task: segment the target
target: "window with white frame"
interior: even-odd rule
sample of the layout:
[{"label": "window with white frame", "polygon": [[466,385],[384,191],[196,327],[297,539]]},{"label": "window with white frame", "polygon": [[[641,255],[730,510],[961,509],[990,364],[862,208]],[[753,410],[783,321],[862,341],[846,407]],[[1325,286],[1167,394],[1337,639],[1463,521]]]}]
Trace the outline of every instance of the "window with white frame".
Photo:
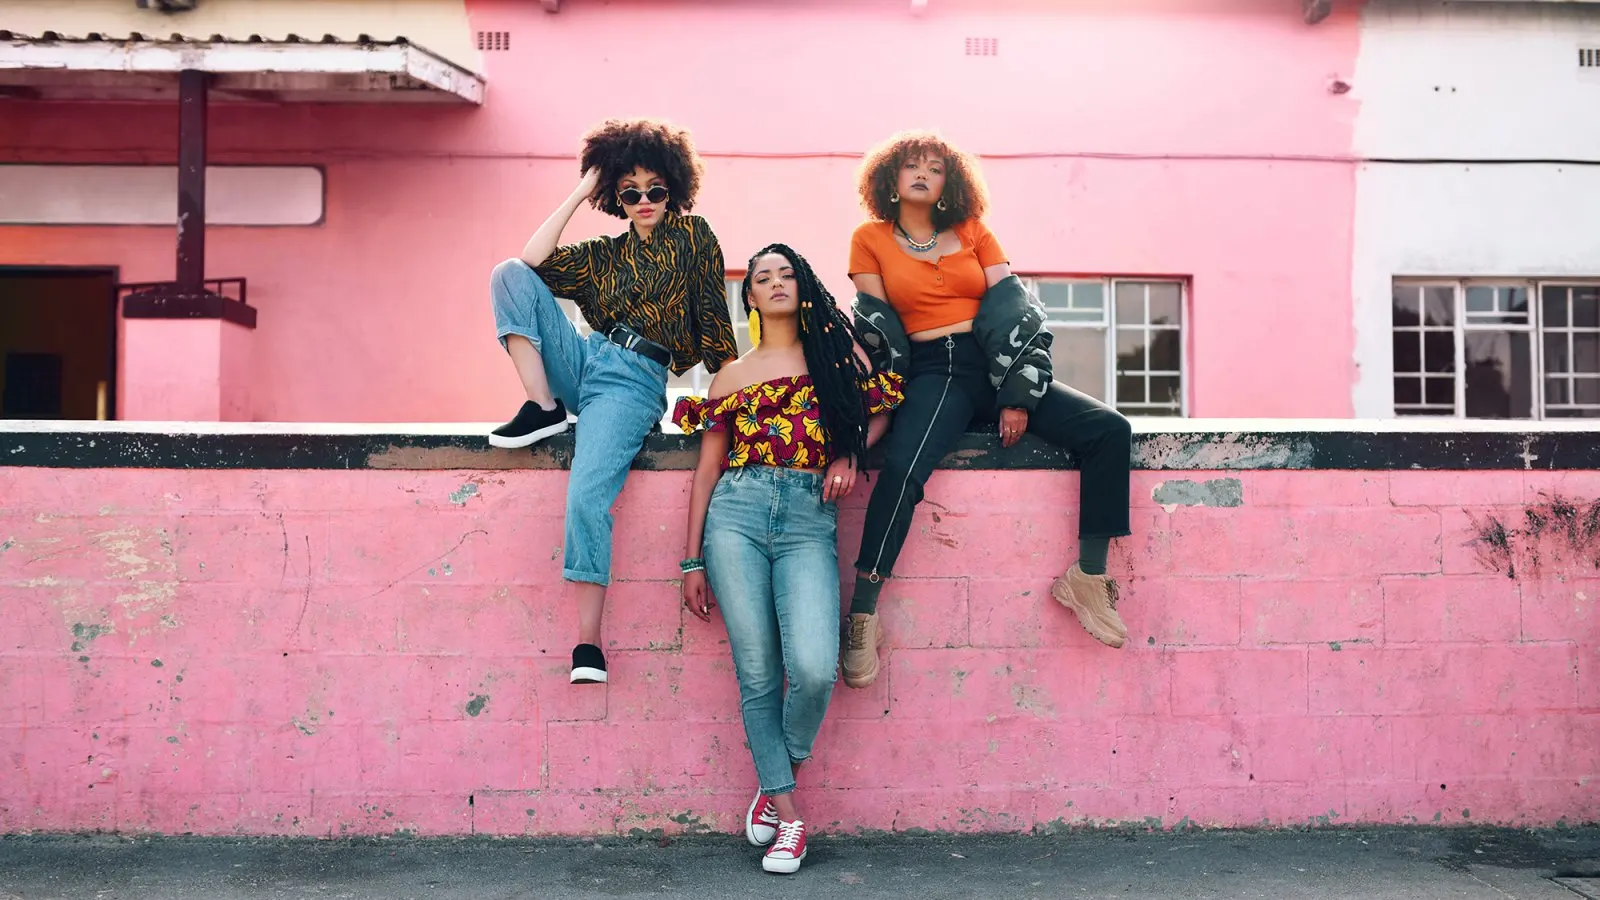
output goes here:
[{"label": "window with white frame", "polygon": [[1055,378],[1128,414],[1143,416],[1182,416],[1187,412],[1183,336],[1185,285],[1182,281],[1141,279],[1024,277],[1025,284],[1036,293],[1046,310],[1047,326],[1053,336],[1052,351]]},{"label": "window with white frame", "polygon": [[1394,406],[1395,414],[1500,419],[1600,417],[1600,282],[1483,279],[1395,279],[1392,290]]}]

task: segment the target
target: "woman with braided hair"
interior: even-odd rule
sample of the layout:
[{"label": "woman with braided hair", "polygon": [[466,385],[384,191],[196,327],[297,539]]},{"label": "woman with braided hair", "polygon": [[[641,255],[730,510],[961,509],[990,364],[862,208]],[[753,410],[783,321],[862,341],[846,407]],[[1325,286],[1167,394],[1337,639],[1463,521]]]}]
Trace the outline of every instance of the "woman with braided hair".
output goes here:
[{"label": "woman with braided hair", "polygon": [[783,244],[771,244],[751,257],[743,285],[744,308],[759,321],[759,345],[715,375],[707,398],[683,398],[674,409],[674,420],[687,432],[704,432],[691,494],[686,558],[683,562],[683,605],[706,622],[714,605],[720,605],[738,678],[743,722],[761,788],[745,815],[745,833],[752,845],[768,847],[762,866],[768,872],[793,873],[806,855],[806,829],[794,802],[795,771],[809,756],[833,691],[839,648],[839,573],[837,559],[837,501],[852,491],[865,452],[887,429],[886,413],[902,399],[899,377],[877,372],[859,344],[859,335],[803,257]]}]

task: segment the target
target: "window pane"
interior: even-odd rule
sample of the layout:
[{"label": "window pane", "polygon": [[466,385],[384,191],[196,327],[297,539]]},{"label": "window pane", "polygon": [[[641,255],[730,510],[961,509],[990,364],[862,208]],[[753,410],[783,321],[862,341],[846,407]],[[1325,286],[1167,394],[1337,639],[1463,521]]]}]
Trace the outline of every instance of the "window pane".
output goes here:
[{"label": "window pane", "polygon": [[1547,374],[1565,373],[1572,371],[1568,351],[1568,332],[1563,332],[1545,333],[1543,337],[1544,355],[1544,369]]},{"label": "window pane", "polygon": [[1532,418],[1532,359],[1530,337],[1527,333],[1479,331],[1465,334],[1466,354],[1466,416],[1470,418]]},{"label": "window pane", "polygon": [[1583,373],[1600,373],[1600,332],[1577,332],[1572,334],[1573,355],[1571,371]]},{"label": "window pane", "polygon": [[1454,405],[1455,385],[1455,378],[1426,378],[1424,382],[1424,393],[1426,402],[1431,405],[1436,404],[1443,404]]},{"label": "window pane", "polygon": [[1488,313],[1495,310],[1495,288],[1483,286],[1469,286],[1466,290],[1466,310],[1468,314]]},{"label": "window pane", "polygon": [[1466,314],[1474,322],[1502,322],[1510,324],[1525,324],[1528,320],[1528,289],[1523,285],[1470,285],[1465,290]]},{"label": "window pane", "polygon": [[1058,312],[1064,312],[1070,309],[1072,290],[1072,283],[1056,281],[1046,281],[1040,280],[1034,286],[1040,300],[1046,309],[1047,313],[1053,316]]},{"label": "window pane", "polygon": [[1573,325],[1577,327],[1595,328],[1600,326],[1600,288],[1590,287],[1576,287],[1572,289]]},{"label": "window pane", "polygon": [[1600,379],[1592,378],[1576,378],[1574,382],[1575,401],[1580,404],[1600,404]]},{"label": "window pane", "polygon": [[1105,308],[1104,286],[1103,282],[1073,282],[1056,280],[1039,282],[1040,298],[1045,305],[1048,320],[1053,323],[1080,323],[1090,325],[1099,325],[1105,323],[1107,316]]},{"label": "window pane", "polygon": [[1171,329],[1152,332],[1152,341],[1147,350],[1151,371],[1160,371],[1179,372],[1181,367],[1181,332]]},{"label": "window pane", "polygon": [[1105,321],[1104,299],[1104,283],[1097,281],[1040,280],[1035,285],[1041,302],[1045,307],[1048,319],[1052,322],[1076,322],[1099,324]]},{"label": "window pane", "polygon": [[1151,324],[1165,324],[1174,325],[1179,324],[1181,315],[1181,293],[1180,286],[1174,283],[1151,283],[1148,288]]},{"label": "window pane", "polygon": [[1424,325],[1446,326],[1455,324],[1454,288],[1449,286],[1428,286],[1423,289]]},{"label": "window pane", "polygon": [[1106,329],[1059,327],[1050,329],[1053,336],[1052,351],[1055,379],[1102,401],[1106,401]]},{"label": "window pane", "polygon": [[1120,325],[1136,325],[1145,323],[1144,302],[1144,284],[1129,282],[1118,282],[1115,287],[1116,323]]},{"label": "window pane", "polygon": [[1567,323],[1567,299],[1568,293],[1567,288],[1546,286],[1541,291],[1543,326],[1548,327],[1564,327]]},{"label": "window pane", "polygon": [[1117,353],[1116,368],[1120,371],[1145,371],[1149,369],[1146,347],[1146,332],[1141,329],[1128,329],[1118,328],[1117,333]]},{"label": "window pane", "polygon": [[1117,386],[1116,402],[1119,404],[1142,403],[1146,402],[1144,380],[1143,376],[1133,376],[1119,375],[1116,382]]},{"label": "window pane", "polygon": [[1412,373],[1421,371],[1421,353],[1422,333],[1414,331],[1395,331],[1392,336],[1394,365],[1395,373]]},{"label": "window pane", "polygon": [[1091,309],[1098,312],[1104,310],[1105,300],[1105,287],[1103,282],[1078,282],[1073,285],[1072,294],[1072,304],[1075,309]]},{"label": "window pane", "polygon": [[1157,404],[1169,404],[1173,406],[1181,406],[1180,387],[1180,379],[1175,376],[1151,376],[1149,384],[1150,393],[1149,402]]},{"label": "window pane", "polygon": [[1455,350],[1453,331],[1429,331],[1421,334],[1424,350],[1425,370],[1431,372],[1452,373],[1456,370],[1454,354]]},{"label": "window pane", "polygon": [[1600,417],[1600,406],[1592,408],[1574,408],[1570,407],[1556,410],[1550,410],[1546,412],[1547,417],[1556,418]]},{"label": "window pane", "polygon": [[1417,404],[1421,402],[1422,391],[1420,378],[1412,377],[1395,377],[1394,382],[1395,403],[1400,404]]},{"label": "window pane", "polygon": [[1529,320],[1527,287],[1514,285],[1475,285],[1467,287],[1465,299],[1468,319],[1479,324],[1493,323],[1526,324]]},{"label": "window pane", "polygon": [[1558,379],[1546,379],[1545,388],[1545,403],[1550,404],[1566,404],[1571,402],[1568,389],[1569,385],[1568,379],[1562,378]]},{"label": "window pane", "polygon": [[1416,286],[1396,284],[1392,286],[1393,310],[1393,325],[1403,327],[1414,327],[1421,324],[1421,288]]},{"label": "window pane", "polygon": [[1503,288],[1501,297],[1503,310],[1514,314],[1518,321],[1526,321],[1529,305],[1529,293],[1526,287],[1516,286],[1518,287]]}]

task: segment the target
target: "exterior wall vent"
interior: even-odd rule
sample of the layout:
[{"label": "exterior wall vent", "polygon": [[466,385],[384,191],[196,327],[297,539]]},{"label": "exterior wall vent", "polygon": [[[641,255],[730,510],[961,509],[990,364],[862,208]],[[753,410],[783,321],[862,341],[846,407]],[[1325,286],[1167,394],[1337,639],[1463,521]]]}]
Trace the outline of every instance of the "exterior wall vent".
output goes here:
[{"label": "exterior wall vent", "polygon": [[998,39],[992,38],[967,37],[965,41],[965,56],[998,56]]}]

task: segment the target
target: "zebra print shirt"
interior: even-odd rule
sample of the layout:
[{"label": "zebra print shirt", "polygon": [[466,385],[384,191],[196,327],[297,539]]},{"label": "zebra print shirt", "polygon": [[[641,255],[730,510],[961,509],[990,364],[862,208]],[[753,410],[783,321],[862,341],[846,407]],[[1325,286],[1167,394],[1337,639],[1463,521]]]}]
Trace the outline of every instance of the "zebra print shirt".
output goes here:
[{"label": "zebra print shirt", "polygon": [[622,236],[602,236],[558,247],[536,271],[555,295],[574,300],[591,328],[603,332],[619,322],[667,348],[672,356],[671,370],[678,375],[702,361],[711,373],[738,355],[726,296],[724,258],[716,237],[702,216],[667,213],[646,242],[631,228]]}]

